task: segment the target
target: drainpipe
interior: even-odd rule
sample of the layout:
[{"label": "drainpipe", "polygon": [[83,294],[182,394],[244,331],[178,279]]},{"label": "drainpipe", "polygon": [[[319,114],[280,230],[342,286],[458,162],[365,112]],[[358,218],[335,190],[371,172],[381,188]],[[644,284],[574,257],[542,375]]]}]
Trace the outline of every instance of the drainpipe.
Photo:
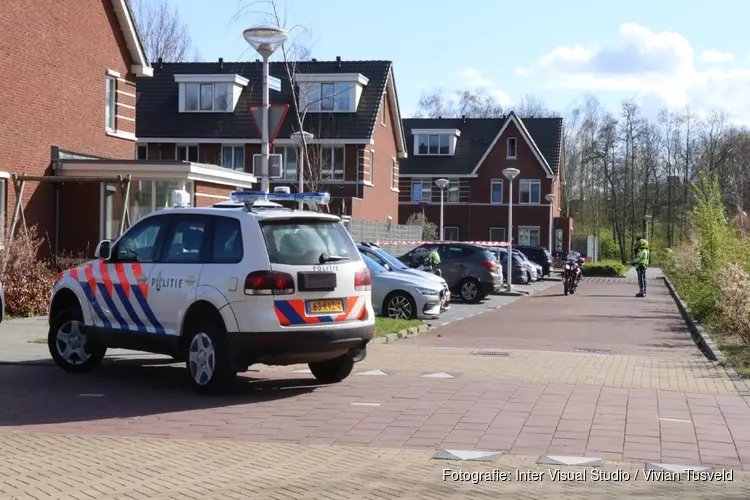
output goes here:
[{"label": "drainpipe", "polygon": [[[60,183],[54,181],[54,229],[53,252],[53,261],[57,270],[58,268],[59,240],[60,222]],[[58,162],[53,162],[52,175],[56,176],[58,166]]]}]

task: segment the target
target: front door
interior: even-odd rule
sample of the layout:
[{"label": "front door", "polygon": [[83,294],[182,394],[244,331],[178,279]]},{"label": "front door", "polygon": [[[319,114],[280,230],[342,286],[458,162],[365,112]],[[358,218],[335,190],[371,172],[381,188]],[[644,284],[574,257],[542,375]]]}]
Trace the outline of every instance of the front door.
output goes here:
[{"label": "front door", "polygon": [[172,223],[161,251],[161,257],[151,272],[149,283],[152,307],[167,335],[179,335],[181,320],[188,306],[195,301],[197,287],[204,264],[208,259],[209,251],[207,234],[210,217],[204,215],[182,214],[172,216]]},{"label": "front door", "polygon": [[93,264],[86,269],[87,280],[95,282],[94,298],[97,305],[95,325],[109,329],[145,333],[156,333],[161,328],[149,304],[149,292],[148,281],[166,232],[169,220],[167,216],[154,216],[141,221],[129,229],[114,246],[111,259]]}]

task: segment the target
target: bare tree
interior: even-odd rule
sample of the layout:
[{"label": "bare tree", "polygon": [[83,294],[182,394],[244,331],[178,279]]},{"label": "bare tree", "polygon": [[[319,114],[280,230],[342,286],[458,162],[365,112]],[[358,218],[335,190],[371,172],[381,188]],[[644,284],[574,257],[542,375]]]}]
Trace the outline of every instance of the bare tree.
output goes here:
[{"label": "bare tree", "polygon": [[[165,62],[182,62],[188,60],[188,54],[191,44],[191,39],[187,24],[183,23],[180,19],[178,9],[170,7],[167,0],[128,0],[134,15],[134,20],[142,41],[149,61],[156,61],[160,58]],[[196,51],[195,56],[200,57]]]},{"label": "bare tree", "polygon": [[454,118],[458,117],[477,118],[495,118],[504,116],[506,110],[490,95],[484,91],[476,92],[470,90],[456,91],[452,97],[441,89],[434,89],[429,92],[423,93],[418,102],[415,117],[436,118]]}]

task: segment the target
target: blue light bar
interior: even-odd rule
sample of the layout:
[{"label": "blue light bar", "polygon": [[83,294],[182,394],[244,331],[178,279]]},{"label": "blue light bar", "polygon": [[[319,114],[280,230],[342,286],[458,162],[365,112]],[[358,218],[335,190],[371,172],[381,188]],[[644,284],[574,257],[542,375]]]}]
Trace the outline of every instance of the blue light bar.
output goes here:
[{"label": "blue light bar", "polygon": [[330,194],[323,192],[292,193],[278,192],[247,191],[235,191],[230,194],[231,200],[236,203],[245,203],[249,202],[253,203],[260,200],[271,201],[291,201],[309,203],[320,205],[327,205],[330,201]]}]

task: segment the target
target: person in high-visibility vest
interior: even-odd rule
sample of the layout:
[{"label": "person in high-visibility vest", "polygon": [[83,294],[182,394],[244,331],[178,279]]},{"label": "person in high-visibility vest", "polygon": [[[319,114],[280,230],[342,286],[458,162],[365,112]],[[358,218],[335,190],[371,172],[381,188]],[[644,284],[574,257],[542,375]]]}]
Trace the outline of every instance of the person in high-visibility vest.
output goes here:
[{"label": "person in high-visibility vest", "polygon": [[636,297],[646,297],[646,271],[648,267],[650,254],[648,248],[648,241],[642,238],[639,242],[639,249],[632,263],[636,268],[639,286],[639,293],[636,294]]}]

